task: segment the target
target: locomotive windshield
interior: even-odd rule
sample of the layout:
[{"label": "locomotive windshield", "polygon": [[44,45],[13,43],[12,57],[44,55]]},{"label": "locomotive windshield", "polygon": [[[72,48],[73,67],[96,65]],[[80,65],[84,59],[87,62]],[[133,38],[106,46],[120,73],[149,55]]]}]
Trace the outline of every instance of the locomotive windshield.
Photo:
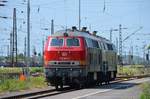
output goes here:
[{"label": "locomotive windshield", "polygon": [[50,45],[53,46],[63,46],[63,39],[57,38],[53,38],[51,41]]},{"label": "locomotive windshield", "polygon": [[79,39],[75,38],[68,38],[67,41],[67,46],[79,46]]}]

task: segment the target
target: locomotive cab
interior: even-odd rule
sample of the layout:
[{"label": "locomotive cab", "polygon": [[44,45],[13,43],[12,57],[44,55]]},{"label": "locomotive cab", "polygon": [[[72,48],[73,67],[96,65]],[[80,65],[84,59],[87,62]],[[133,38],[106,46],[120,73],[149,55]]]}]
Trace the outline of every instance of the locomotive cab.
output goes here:
[{"label": "locomotive cab", "polygon": [[58,87],[58,85],[61,85],[61,87],[64,85],[71,85],[73,84],[75,80],[79,79],[84,78],[85,74],[86,56],[85,48],[85,43],[83,37],[75,36],[68,36],[67,34],[63,34],[66,36],[52,36],[48,37],[48,39],[46,43],[44,54],[45,66],[45,70],[48,82],[50,82],[50,84],[55,86]]},{"label": "locomotive cab", "polygon": [[45,50],[45,63],[46,67],[60,66],[61,64],[61,66],[65,66],[65,63],[68,67],[68,65],[73,66],[78,66],[85,65],[85,54],[84,41],[82,37],[49,37],[49,40],[47,46]]}]

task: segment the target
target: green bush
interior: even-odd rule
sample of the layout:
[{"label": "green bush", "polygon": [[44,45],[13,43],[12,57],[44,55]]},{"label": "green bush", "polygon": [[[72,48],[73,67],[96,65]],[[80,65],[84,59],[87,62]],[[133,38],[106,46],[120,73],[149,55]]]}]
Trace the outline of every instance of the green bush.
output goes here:
[{"label": "green bush", "polygon": [[[12,68],[8,68],[4,67],[5,68],[0,68],[0,73],[21,73],[23,69],[24,68],[18,67],[19,68],[16,67]],[[42,67],[30,67],[30,72],[32,73],[41,72],[41,74],[44,70],[44,68]]]},{"label": "green bush", "polygon": [[9,80],[4,80],[0,85],[0,91],[11,91],[24,90],[29,88],[29,87],[26,83],[28,82],[26,81],[21,81],[14,79],[7,79]]},{"label": "green bush", "polygon": [[128,75],[129,76],[133,76],[145,74],[148,74],[150,70],[143,68],[145,67],[135,66],[124,66],[123,68],[119,67],[118,68],[118,74]]},{"label": "green bush", "polygon": [[47,86],[45,80],[46,79],[42,76],[38,77],[32,77],[27,80],[23,81],[21,81],[17,79],[10,79],[4,80],[0,82],[0,92],[12,91],[16,91],[28,89],[37,88],[41,88]]},{"label": "green bush", "polygon": [[150,99],[150,83],[145,83],[142,85],[143,91],[141,95],[141,99]]},{"label": "green bush", "polygon": [[39,77],[31,77],[30,80],[31,78],[30,82],[32,87],[35,88],[39,88],[47,86],[46,81],[45,83],[45,78],[41,76]]},{"label": "green bush", "polygon": [[0,73],[21,73],[22,72],[22,68],[15,68],[17,67],[13,68],[9,68],[5,67],[4,68],[0,68]]},{"label": "green bush", "polygon": [[34,73],[38,72],[43,73],[44,69],[43,67],[31,67],[30,69],[30,73]]}]

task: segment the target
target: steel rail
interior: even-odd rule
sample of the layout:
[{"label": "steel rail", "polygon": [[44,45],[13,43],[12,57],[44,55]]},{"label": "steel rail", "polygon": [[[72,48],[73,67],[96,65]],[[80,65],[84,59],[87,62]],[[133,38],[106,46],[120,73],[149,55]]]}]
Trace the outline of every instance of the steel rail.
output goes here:
[{"label": "steel rail", "polygon": [[[30,99],[35,99],[45,97],[52,96],[60,94],[74,91],[78,90],[80,89],[73,89],[70,87],[65,87],[63,90],[49,89],[41,91],[33,92],[22,94],[17,95],[5,96],[1,96],[0,99],[23,99],[21,98]],[[110,82],[110,84],[119,83],[120,82],[127,81],[135,79],[145,78],[146,77],[150,77],[150,73],[149,75],[145,75],[131,76],[125,76],[117,77],[116,80]]]}]

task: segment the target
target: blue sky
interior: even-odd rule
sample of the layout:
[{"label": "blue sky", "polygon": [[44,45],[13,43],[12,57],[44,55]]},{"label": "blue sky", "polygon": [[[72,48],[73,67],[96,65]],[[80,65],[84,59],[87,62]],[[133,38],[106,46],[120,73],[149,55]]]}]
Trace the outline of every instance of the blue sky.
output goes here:
[{"label": "blue sky", "polygon": [[[119,28],[119,24],[122,24],[122,27],[128,28],[123,30],[122,31],[123,39],[132,33],[140,27],[142,26],[143,28],[124,42],[123,43],[123,54],[128,53],[132,45],[134,48],[134,54],[138,54],[142,56],[143,52],[142,48],[144,44],[148,45],[150,42],[150,27],[149,23],[150,13],[150,0],[105,0],[105,11],[103,11],[104,7],[104,0],[81,0],[81,26],[87,26],[90,31],[94,31],[94,30],[98,31],[98,35],[105,37],[109,39],[109,32],[110,28],[118,29]],[[31,53],[34,45],[36,49],[40,53],[42,49],[42,39],[46,37],[48,35],[50,35],[50,30],[44,31],[46,30],[42,30],[42,28],[48,28],[50,29],[51,24],[50,26],[51,19],[54,19],[55,29],[55,31],[62,29],[67,26],[69,28],[72,26],[78,26],[78,0],[30,0],[31,2]],[[4,16],[11,17],[8,19],[4,19],[0,18],[0,29],[1,33],[0,40],[0,50],[4,52],[3,55],[7,55],[6,47],[9,43],[8,39],[9,35],[12,30],[12,18],[13,8],[17,7],[17,15],[18,21],[17,19],[18,35],[18,48],[19,52],[23,52],[24,50],[24,38],[26,35],[26,1],[28,0],[8,0],[7,6],[3,7],[0,7],[0,16]],[[116,42],[116,38],[118,38],[118,31],[113,31],[113,40],[114,44]],[[39,13],[38,11],[39,8]]]}]

